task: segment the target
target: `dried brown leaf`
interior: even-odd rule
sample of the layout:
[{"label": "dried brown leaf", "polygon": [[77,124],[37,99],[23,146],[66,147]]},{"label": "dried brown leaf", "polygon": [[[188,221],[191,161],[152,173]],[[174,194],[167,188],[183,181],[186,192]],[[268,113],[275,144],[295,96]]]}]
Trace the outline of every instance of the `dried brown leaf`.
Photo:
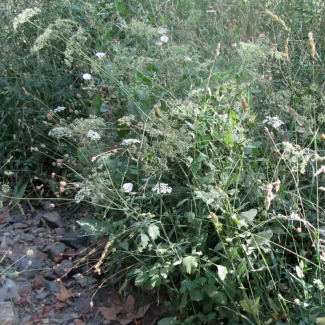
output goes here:
[{"label": "dried brown leaf", "polygon": [[57,300],[64,302],[69,298],[73,296],[73,288],[68,290],[63,284],[61,281],[60,286],[60,294],[57,293],[53,293],[53,294]]},{"label": "dried brown leaf", "polygon": [[138,318],[142,318],[146,313],[150,306],[150,304],[148,304],[143,307],[139,308],[137,312],[134,314],[134,318],[136,319]]}]

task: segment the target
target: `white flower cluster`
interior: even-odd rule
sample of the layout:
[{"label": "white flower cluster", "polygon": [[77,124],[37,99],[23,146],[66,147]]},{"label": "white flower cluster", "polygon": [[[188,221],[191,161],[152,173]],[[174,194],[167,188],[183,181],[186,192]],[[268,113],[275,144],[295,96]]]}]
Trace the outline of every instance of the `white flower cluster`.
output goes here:
[{"label": "white flower cluster", "polygon": [[98,141],[101,137],[100,136],[98,133],[92,130],[89,130],[87,133],[87,137],[91,138],[90,139],[94,141]]},{"label": "white flower cluster", "polygon": [[82,78],[85,80],[91,80],[92,78],[92,76],[88,73],[86,73],[82,75]]},{"label": "white flower cluster", "polygon": [[172,192],[172,188],[167,184],[163,183],[159,183],[157,184],[153,187],[152,191],[158,193],[156,194],[160,194],[171,193]]},{"label": "white flower cluster", "polygon": [[133,184],[131,183],[126,183],[124,184],[123,184],[122,188],[125,193],[129,193],[132,192],[133,186]]},{"label": "white flower cluster", "polygon": [[64,127],[56,127],[49,131],[49,136],[51,136],[57,138],[63,137],[66,136],[71,136],[72,134],[72,130],[70,128]]},{"label": "white flower cluster", "polygon": [[160,34],[164,34],[160,37],[160,41],[156,42],[155,44],[159,46],[163,45],[163,43],[167,43],[169,41],[169,37],[166,35],[165,34],[167,33],[167,29],[163,28],[158,28],[158,33]]},{"label": "white flower cluster", "polygon": [[80,203],[85,197],[86,195],[90,195],[91,193],[90,189],[87,187],[80,189],[76,195],[75,196],[75,201],[76,203]]},{"label": "white flower cluster", "polygon": [[272,117],[268,116],[263,120],[264,125],[265,123],[272,126],[277,129],[283,124],[285,123],[277,116]]},{"label": "white flower cluster", "polygon": [[141,141],[137,139],[126,139],[122,141],[122,145],[128,145],[137,143],[141,143]]},{"label": "white flower cluster", "polygon": [[104,52],[99,52],[95,54],[97,58],[101,59],[102,58],[106,55]]},{"label": "white flower cluster", "polygon": [[37,14],[41,12],[42,11],[38,8],[30,9],[32,8],[27,8],[15,18],[13,22],[13,26],[16,31],[17,27],[21,25]]},{"label": "white flower cluster", "polygon": [[53,110],[55,114],[56,113],[60,112],[66,109],[66,107],[60,106],[59,106]]}]

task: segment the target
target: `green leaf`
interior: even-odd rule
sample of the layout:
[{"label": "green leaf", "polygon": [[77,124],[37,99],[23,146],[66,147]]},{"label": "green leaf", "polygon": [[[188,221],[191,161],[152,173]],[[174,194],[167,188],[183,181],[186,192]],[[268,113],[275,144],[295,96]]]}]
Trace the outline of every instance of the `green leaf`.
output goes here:
[{"label": "green leaf", "polygon": [[210,286],[206,286],[205,288],[205,292],[206,291],[209,297],[209,298],[213,299],[217,297],[219,293],[219,291],[218,291],[216,286],[208,285]]},{"label": "green leaf", "polygon": [[241,307],[247,312],[256,315],[258,315],[260,307],[259,303],[260,297],[259,297],[255,299],[249,299],[241,300],[240,303]]},{"label": "green leaf", "polygon": [[183,294],[180,305],[179,306],[180,309],[184,309],[186,306],[188,302],[188,291],[187,291]]},{"label": "green leaf", "polygon": [[219,305],[227,305],[228,303],[228,298],[226,294],[227,293],[221,292],[217,292],[219,293],[215,295],[213,299],[214,302]]},{"label": "green leaf", "polygon": [[96,116],[100,115],[100,109],[102,105],[102,100],[100,95],[95,95],[93,99],[90,111],[91,116],[92,115],[96,115]]},{"label": "green leaf", "polygon": [[139,237],[140,237],[140,244],[142,249],[145,249],[147,247],[150,240],[148,236],[146,234],[142,233],[141,233]]},{"label": "green leaf", "polygon": [[161,282],[161,278],[159,274],[156,274],[154,275],[149,279],[148,284],[150,287],[151,288],[157,287],[159,286]]},{"label": "green leaf", "polygon": [[182,265],[185,269],[185,272],[189,274],[193,274],[196,270],[198,265],[197,258],[198,257],[192,256],[186,256],[182,261]]},{"label": "green leaf", "polygon": [[269,242],[271,238],[273,235],[273,231],[270,229],[267,230],[262,232],[261,232],[252,235],[252,238],[251,238],[247,241],[249,245],[255,248],[259,247],[263,244],[269,244]]},{"label": "green leaf", "polygon": [[251,224],[253,221],[258,212],[257,209],[251,209],[251,210],[244,212],[240,213],[240,216],[244,219],[247,224]]},{"label": "green leaf", "polygon": [[202,291],[200,289],[196,289],[192,291],[191,290],[190,295],[191,299],[195,301],[200,301],[204,299],[204,295]]},{"label": "green leaf", "polygon": [[77,150],[77,156],[81,164],[86,165],[89,163],[89,158],[88,160],[89,154],[89,153],[87,149],[83,147],[79,147]]},{"label": "green leaf", "polygon": [[218,274],[221,280],[225,280],[226,276],[227,276],[228,272],[227,268],[221,265],[217,265],[218,270]]},{"label": "green leaf", "polygon": [[82,230],[87,234],[92,235],[109,234],[112,227],[111,226],[110,221],[102,220],[104,221],[93,219],[85,219],[83,220],[78,220],[77,222]]},{"label": "green leaf", "polygon": [[160,269],[160,275],[165,279],[167,279],[169,271],[169,270],[168,268],[164,268],[164,267]]},{"label": "green leaf", "polygon": [[148,274],[142,271],[141,270],[141,274],[140,272],[135,279],[135,285],[138,286],[143,286],[145,284],[149,277],[148,278]]},{"label": "green leaf", "polygon": [[158,325],[177,325],[181,323],[177,320],[177,318],[176,317],[168,317],[163,319],[158,322]]},{"label": "green leaf", "polygon": [[148,233],[152,240],[156,240],[159,235],[160,235],[160,231],[158,227],[154,224],[150,224],[148,228]]}]

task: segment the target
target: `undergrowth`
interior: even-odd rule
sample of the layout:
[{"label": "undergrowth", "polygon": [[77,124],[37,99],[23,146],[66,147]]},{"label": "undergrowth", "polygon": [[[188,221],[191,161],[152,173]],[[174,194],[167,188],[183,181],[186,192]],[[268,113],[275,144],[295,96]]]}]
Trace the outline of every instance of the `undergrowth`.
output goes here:
[{"label": "undergrowth", "polygon": [[[9,186],[8,172],[12,171],[24,186],[21,194],[37,180],[37,196],[54,195],[59,199],[65,197],[76,203],[87,200],[97,208],[93,219],[77,221],[84,233],[107,238],[101,258],[92,266],[95,272],[108,275],[109,282],[122,283],[119,291],[132,284],[156,293],[158,302],[163,301],[174,316],[160,320],[158,324],[325,324],[325,314],[323,305],[325,252],[323,247],[324,229],[324,149],[324,45],[321,32],[324,26],[324,4],[319,1],[237,1],[221,1],[217,4],[209,1],[99,1],[95,4],[66,2],[67,10],[42,6],[27,10],[28,1],[16,11],[9,5],[9,14],[2,14],[10,23],[1,33],[7,37],[2,46],[12,56],[2,57],[3,77],[1,119],[3,185]],[[29,169],[34,164],[40,167],[37,171]],[[21,181],[27,175],[30,183]],[[44,194],[41,183],[49,191]]]}]

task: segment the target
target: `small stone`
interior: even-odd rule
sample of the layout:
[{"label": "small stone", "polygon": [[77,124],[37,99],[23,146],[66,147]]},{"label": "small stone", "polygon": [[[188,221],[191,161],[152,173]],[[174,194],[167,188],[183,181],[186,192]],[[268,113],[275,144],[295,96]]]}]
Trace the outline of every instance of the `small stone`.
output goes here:
[{"label": "small stone", "polygon": [[73,276],[78,282],[81,287],[85,287],[92,284],[97,283],[97,279],[93,278],[95,277],[85,275],[79,276],[81,275],[77,274]]},{"label": "small stone", "polygon": [[12,218],[15,223],[18,223],[25,219],[25,216],[20,214],[16,215],[18,214],[14,215],[12,215]]},{"label": "small stone", "polygon": [[50,281],[55,281],[57,278],[58,277],[51,272],[46,272],[44,275],[44,279]]},{"label": "small stone", "polygon": [[57,276],[61,277],[67,274],[72,270],[73,266],[72,262],[69,260],[63,260],[60,264],[60,266],[54,270],[54,272]]},{"label": "small stone", "polygon": [[0,324],[13,325],[17,325],[21,324],[21,323],[16,315],[13,304],[10,302],[4,302],[0,304]]},{"label": "small stone", "polygon": [[48,258],[48,255],[40,251],[35,247],[29,247],[31,248],[26,248],[24,251],[25,255],[29,249],[30,250],[33,251],[33,254],[29,256],[36,258],[39,262],[41,262]]},{"label": "small stone", "polygon": [[60,283],[56,281],[44,281],[46,285],[46,289],[53,293],[53,292],[58,293],[62,292],[60,290]]},{"label": "small stone", "polygon": [[32,257],[26,257],[22,259],[21,259],[19,263],[18,271],[21,272],[22,277],[29,279],[33,279],[37,274],[39,274],[42,269],[42,264],[36,259]]},{"label": "small stone", "polygon": [[18,278],[20,279],[16,279],[15,281],[17,289],[19,295],[23,295],[21,294],[27,295],[31,293],[32,291],[31,283],[27,280],[23,278]]},{"label": "small stone", "polygon": [[91,297],[86,297],[88,298],[80,299],[76,300],[74,303],[76,307],[80,311],[86,314],[91,311],[90,303],[91,301]]},{"label": "small stone", "polygon": [[24,324],[30,321],[32,317],[31,315],[27,316],[26,315],[23,319],[22,317],[22,323]]},{"label": "small stone", "polygon": [[35,298],[41,300],[42,300],[48,296],[49,292],[45,291],[41,293],[36,295]]},{"label": "small stone", "polygon": [[60,215],[55,211],[53,212],[48,212],[42,215],[42,217],[49,226],[53,228],[62,228],[63,226],[63,224]]},{"label": "small stone", "polygon": [[79,236],[76,232],[72,230],[61,238],[60,241],[74,248],[78,249],[78,248],[87,246],[87,236]]},{"label": "small stone", "polygon": [[62,254],[66,248],[66,247],[67,246],[62,243],[60,243],[56,242],[51,245],[47,252],[50,258],[52,258],[54,260],[55,257],[60,256],[61,252]]},{"label": "small stone", "polygon": [[28,227],[25,223],[17,222],[19,223],[15,223],[11,226],[12,228],[13,229],[23,229]]},{"label": "small stone", "polygon": [[35,236],[31,234],[25,234],[23,237],[24,240],[29,241],[33,241],[35,238]]}]

